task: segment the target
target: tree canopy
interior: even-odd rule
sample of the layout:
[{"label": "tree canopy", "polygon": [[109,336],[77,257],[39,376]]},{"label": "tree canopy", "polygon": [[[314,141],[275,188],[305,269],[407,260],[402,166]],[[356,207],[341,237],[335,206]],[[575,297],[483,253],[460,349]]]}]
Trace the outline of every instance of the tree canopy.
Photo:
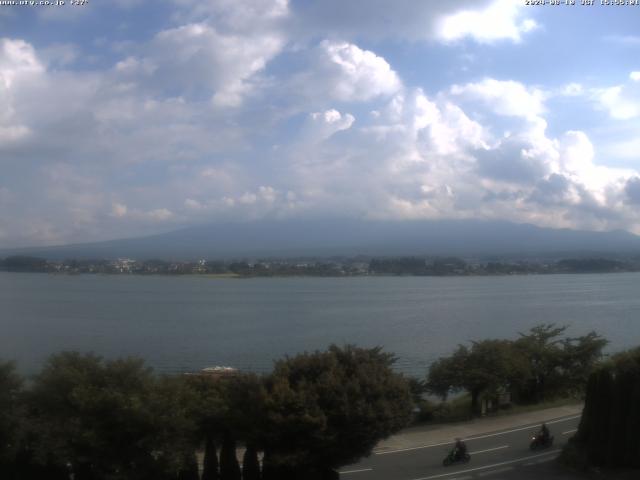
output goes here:
[{"label": "tree canopy", "polygon": [[141,360],[131,358],[107,361],[95,355],[66,352],[51,357],[40,373],[35,378],[27,397],[34,439],[35,455],[42,460],[53,458],[60,463],[70,465],[77,478],[106,478],[114,475],[120,478],[139,478],[142,472],[155,471],[164,469],[167,473],[178,470],[185,451],[192,451],[194,447],[194,423],[189,419],[191,395],[183,386],[179,379],[156,378]]},{"label": "tree canopy", "polygon": [[[327,351],[303,354],[277,361],[269,376],[240,373],[228,376],[195,375],[157,376],[137,358],[106,360],[96,355],[66,352],[51,356],[26,389],[11,363],[0,363],[0,473],[2,478],[26,480],[40,478],[68,480],[70,473],[77,480],[184,480],[198,478],[194,452],[204,448],[205,478],[240,479],[241,472],[236,457],[236,444],[247,447],[245,458],[247,472],[259,477],[258,450],[265,453],[264,475],[274,474],[277,480],[326,478],[333,468],[352,462],[369,453],[378,441],[406,425],[411,418],[412,398],[408,380],[391,369],[395,357],[378,349],[332,346]],[[216,445],[222,446],[219,460]]]},{"label": "tree canopy", "polygon": [[412,408],[411,395],[408,383],[404,377],[392,371],[391,367],[395,360],[393,355],[383,352],[380,348],[366,349],[349,346],[342,348],[333,345],[326,352],[306,353],[277,362],[273,373],[267,380],[266,428],[264,441],[274,462],[287,463],[312,467],[318,466],[334,468],[357,461],[361,457],[369,454],[378,441],[390,435],[409,423]]},{"label": "tree canopy", "polygon": [[589,375],[585,405],[577,433],[571,440],[564,453],[565,458],[577,461],[583,466],[590,465],[609,467],[625,467],[640,468],[640,443],[637,438],[640,427],[640,363],[640,347],[616,355]]},{"label": "tree canopy", "polygon": [[432,364],[428,372],[427,391],[444,398],[451,392],[467,391],[471,396],[471,408],[474,413],[478,413],[480,397],[485,394],[493,395],[501,391],[510,392],[515,399],[521,402],[537,402],[554,397],[580,394],[585,388],[588,374],[601,357],[607,341],[594,332],[576,338],[562,337],[568,327],[551,324],[543,324],[534,327],[516,340],[485,340],[471,343],[470,347],[460,345],[450,356],[441,358]]}]

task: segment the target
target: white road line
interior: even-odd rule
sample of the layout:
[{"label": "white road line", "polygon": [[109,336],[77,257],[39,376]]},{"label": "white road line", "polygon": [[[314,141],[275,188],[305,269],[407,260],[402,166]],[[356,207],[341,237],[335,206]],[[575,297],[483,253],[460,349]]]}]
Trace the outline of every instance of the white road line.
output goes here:
[{"label": "white road line", "polygon": [[375,455],[383,455],[415,450],[429,448],[446,445],[452,445],[453,441],[444,442],[435,444],[431,444],[415,447],[386,451],[379,452],[375,452]]},{"label": "white road line", "polygon": [[[406,448],[379,452],[374,452],[375,455],[384,455],[404,452],[435,447],[446,445],[453,445],[453,439],[451,441]],[[477,436],[466,437],[465,440],[468,441],[492,437],[501,435],[535,428],[535,424],[506,431]],[[546,422],[546,424],[553,424],[573,420],[582,416],[580,415],[574,415],[576,416],[567,417]]]},{"label": "white road line", "polygon": [[513,470],[515,468],[511,466],[508,467],[505,467],[500,469],[494,470],[487,472],[483,472],[478,474],[478,477],[484,477],[490,475],[502,473]]},{"label": "white road line", "polygon": [[340,471],[339,474],[346,474],[359,473],[364,472],[371,471],[374,469],[368,468],[366,469],[353,470],[345,471]]},{"label": "white road line", "polygon": [[572,429],[564,432],[562,432],[562,435],[567,435],[573,433],[577,431],[577,429]]},{"label": "white road line", "polygon": [[[477,436],[466,437],[465,440],[468,441],[486,438],[520,431],[533,429],[537,425],[528,425],[530,426],[520,427],[515,429],[489,434]],[[549,421],[545,422],[547,425],[557,423],[563,422],[582,417],[580,415],[573,416],[561,419]]]},{"label": "white road line", "polygon": [[509,445],[503,445],[505,446],[501,446],[487,449],[478,451],[469,452],[470,455],[474,455],[487,452],[498,450],[502,449],[509,448]]},{"label": "white road line", "polygon": [[530,459],[537,458],[553,454],[556,454],[560,452],[560,448],[555,450],[551,451],[540,454],[535,455],[498,463],[455,472],[447,473],[425,477],[421,477],[412,480],[430,480],[434,479],[447,477],[455,475],[464,474],[476,471],[485,470],[491,468],[517,463]]}]

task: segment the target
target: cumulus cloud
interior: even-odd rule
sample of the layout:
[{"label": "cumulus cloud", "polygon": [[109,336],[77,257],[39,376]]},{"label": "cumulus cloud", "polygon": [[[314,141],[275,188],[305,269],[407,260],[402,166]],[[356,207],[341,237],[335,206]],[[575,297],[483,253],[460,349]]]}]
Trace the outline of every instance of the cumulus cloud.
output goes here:
[{"label": "cumulus cloud", "polygon": [[310,64],[307,70],[299,74],[294,83],[295,88],[311,98],[329,98],[345,102],[359,102],[368,101],[381,96],[389,96],[397,92],[401,87],[401,82],[397,74],[385,59],[371,51],[362,49],[354,44],[346,42],[337,42],[325,40],[315,49],[310,58]]},{"label": "cumulus cloud", "polygon": [[36,55],[34,48],[24,40],[4,38],[0,40],[0,83],[6,90],[15,85],[15,82],[22,77],[43,72],[44,68]]},{"label": "cumulus cloud", "polygon": [[436,37],[446,42],[456,41],[465,38],[471,38],[480,43],[490,43],[500,40],[509,40],[520,43],[522,35],[535,29],[539,26],[533,18],[525,18],[522,2],[515,0],[497,0],[483,8],[463,10],[444,17],[438,22]]},{"label": "cumulus cloud", "polygon": [[222,34],[216,28],[205,23],[191,23],[159,32],[150,43],[143,48],[139,57],[129,57],[116,65],[116,71],[124,76],[125,80],[144,83],[145,88],[154,87],[165,93],[179,89],[183,94],[198,95],[210,95],[215,105],[222,106],[238,106],[253,89],[252,79],[282,49],[283,41],[276,33],[263,32],[256,34]]},{"label": "cumulus cloud", "polygon": [[326,0],[322,2],[298,2],[291,5],[292,11],[307,30],[317,34],[340,36],[350,38],[397,38],[414,40],[434,40],[448,42],[466,37],[481,43],[488,43],[503,39],[519,42],[523,34],[532,30],[538,25],[531,16],[533,12],[517,0],[477,0],[470,9],[470,2],[463,0],[452,0],[445,2],[418,2],[410,0],[396,0],[391,9],[387,0]]},{"label": "cumulus cloud", "polygon": [[622,84],[600,89],[592,89],[592,96],[599,104],[602,109],[606,110],[613,119],[620,120],[625,120],[640,117],[640,95],[637,84],[640,80],[640,72],[634,71],[629,74],[629,80],[626,84]]},{"label": "cumulus cloud", "polygon": [[626,182],[624,190],[628,203],[635,205],[640,204],[640,177],[635,177],[631,178]]},{"label": "cumulus cloud", "polygon": [[38,58],[34,49],[31,45],[21,40],[2,38],[0,42],[0,149],[28,137],[31,130],[28,125],[23,124],[17,113],[19,100],[17,97],[19,86],[24,83],[28,83],[42,74],[45,68]]},{"label": "cumulus cloud", "polygon": [[507,80],[498,80],[491,78],[486,78],[480,82],[470,83],[463,85],[453,85],[450,90],[452,95],[463,97],[463,99],[475,101],[482,103],[499,115],[522,117],[532,119],[540,116],[545,111],[544,102],[545,96],[544,92],[536,88],[527,87],[519,82]]},{"label": "cumulus cloud", "polygon": [[[393,52],[408,39],[423,45],[444,42],[436,51],[452,51],[462,38],[485,44],[505,40],[518,43],[536,24],[528,12],[500,0],[476,2],[419,2],[402,0],[392,9],[382,0],[290,2],[283,0],[226,0],[199,2],[172,0],[176,10],[166,24],[88,68],[79,69],[75,62],[85,54],[65,45],[36,47],[21,39],[4,39],[0,45],[0,162],[0,217],[2,245],[93,240],[152,233],[198,222],[292,216],[331,216],[377,218],[497,218],[563,227],[616,228],[640,224],[636,212],[637,172],[599,165],[603,156],[595,135],[576,127],[548,128],[547,121],[554,121],[550,95],[573,95],[572,101],[596,102],[610,112],[633,99],[634,71],[618,93],[597,92],[587,85],[559,83],[565,87],[536,86],[505,78],[465,76],[452,85],[448,71],[434,72],[433,79],[400,78],[406,63]],[[464,44],[460,48],[496,48]],[[382,44],[389,36],[401,42]]]},{"label": "cumulus cloud", "polygon": [[335,109],[331,109],[323,112],[315,112],[308,115],[301,133],[301,141],[312,143],[318,142],[326,139],[340,131],[349,129],[355,121],[355,117],[348,113],[343,114]]},{"label": "cumulus cloud", "polygon": [[253,32],[264,29],[270,29],[287,18],[289,14],[289,0],[223,0],[195,2],[188,0],[171,0],[181,8],[176,14],[180,20],[187,22],[198,21],[213,21],[223,29],[236,32],[240,31]]},{"label": "cumulus cloud", "polygon": [[532,184],[550,172],[548,158],[531,151],[531,144],[526,138],[508,137],[493,148],[476,151],[478,173],[490,179],[519,184]]}]

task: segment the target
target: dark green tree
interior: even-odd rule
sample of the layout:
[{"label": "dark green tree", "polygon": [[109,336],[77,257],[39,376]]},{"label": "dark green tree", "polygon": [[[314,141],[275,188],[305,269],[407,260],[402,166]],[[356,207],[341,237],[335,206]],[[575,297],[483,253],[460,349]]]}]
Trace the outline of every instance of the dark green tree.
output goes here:
[{"label": "dark green tree", "polygon": [[562,347],[564,341],[559,337],[567,330],[567,326],[558,327],[554,324],[543,324],[534,327],[526,334],[521,333],[519,338],[515,343],[516,347],[527,360],[530,368],[529,376],[518,393],[521,400],[537,402],[543,401],[547,398],[558,394],[565,384],[560,367],[567,360]]},{"label": "dark green tree", "polygon": [[177,477],[178,480],[199,480],[199,476],[197,459],[194,451],[190,454],[186,454],[183,459],[182,464],[179,470]]},{"label": "dark green tree", "polygon": [[156,470],[157,465],[163,465],[169,472],[177,472],[183,465],[185,454],[194,451],[193,435],[194,427],[188,416],[192,393],[179,378],[157,380],[140,359],[127,359],[106,361],[94,355],[84,355],[74,352],[65,352],[51,357],[34,381],[28,397],[30,419],[35,437],[34,444],[37,456],[43,462],[53,458],[58,465],[70,464],[77,480],[95,478],[115,477],[123,479],[138,478],[145,472]]},{"label": "dark green tree", "polygon": [[252,444],[248,444],[246,448],[243,458],[242,479],[245,480],[260,480],[260,466],[258,458],[258,453],[256,448]]},{"label": "dark green tree", "polygon": [[637,440],[637,433],[640,428],[640,412],[638,408],[640,404],[640,347],[612,357],[611,361],[596,369],[590,376],[587,384],[585,405],[578,431],[565,450],[564,457],[570,460],[581,459],[581,463],[602,467],[623,467],[640,468],[640,444]]},{"label": "dark green tree", "polygon": [[18,455],[21,447],[21,438],[23,427],[23,413],[21,405],[20,397],[22,393],[22,380],[15,370],[15,364],[12,362],[0,362],[0,478],[11,478],[10,476],[16,475]]},{"label": "dark green tree", "polygon": [[222,446],[220,456],[220,480],[241,480],[241,472],[236,453],[236,442],[231,433],[230,432],[226,432],[223,437]]},{"label": "dark green tree", "polygon": [[463,390],[467,391],[471,397],[471,412],[475,414],[480,413],[480,400],[482,395],[495,395],[502,391],[510,391],[527,373],[527,365],[514,347],[513,342],[505,340],[485,340],[478,342],[473,342],[470,349],[464,346],[459,346],[452,356],[441,358],[430,367],[428,379],[428,387],[431,392],[445,398],[448,393]]},{"label": "dark green tree", "polygon": [[442,357],[431,364],[427,377],[426,387],[428,392],[439,397],[445,401],[449,394],[457,392],[464,388],[465,380],[464,374],[470,352],[466,346],[459,345],[455,352],[449,357]]},{"label": "dark green tree", "polygon": [[390,369],[396,358],[378,348],[366,349],[349,346],[341,348],[334,345],[325,352],[306,353],[276,362],[273,374],[267,379],[266,420],[262,442],[268,447],[264,477],[268,478],[272,470],[296,470],[298,475],[310,477],[315,472],[336,468],[356,461],[361,457],[369,454],[378,441],[390,435],[406,425],[411,418],[412,402],[407,379]]},{"label": "dark green tree", "polygon": [[593,331],[586,335],[575,338],[567,338],[562,340],[562,353],[560,367],[563,380],[562,389],[564,394],[569,394],[580,395],[584,394],[585,389],[589,376],[602,357],[602,352],[608,341]]},{"label": "dark green tree", "polygon": [[219,480],[218,464],[218,460],[215,442],[213,436],[214,435],[206,435],[203,467],[202,480]]}]

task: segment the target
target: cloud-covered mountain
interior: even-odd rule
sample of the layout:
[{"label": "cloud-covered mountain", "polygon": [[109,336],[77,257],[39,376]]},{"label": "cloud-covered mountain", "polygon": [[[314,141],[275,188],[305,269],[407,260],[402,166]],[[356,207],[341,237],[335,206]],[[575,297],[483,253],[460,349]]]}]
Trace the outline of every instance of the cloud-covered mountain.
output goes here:
[{"label": "cloud-covered mountain", "polygon": [[516,0],[394,1],[392,9],[386,0],[226,0],[153,2],[138,0],[116,0],[75,8],[1,8],[0,17],[0,248],[102,241],[108,239],[149,235],[207,222],[349,217],[392,221],[475,218],[533,224],[544,227],[606,231],[622,229],[640,234],[640,139],[640,81],[637,18],[623,8],[533,9]]},{"label": "cloud-covered mountain", "polygon": [[546,229],[527,224],[517,224],[499,221],[392,221],[310,220],[283,221],[209,224],[151,236],[85,244],[0,251],[0,256],[23,253],[55,259],[74,258],[105,258],[128,257],[139,259],[157,258],[183,260],[202,258],[214,259],[237,258],[354,255],[442,255],[513,257],[550,256],[616,255],[640,253],[640,238],[625,231],[593,232],[564,229]]}]

